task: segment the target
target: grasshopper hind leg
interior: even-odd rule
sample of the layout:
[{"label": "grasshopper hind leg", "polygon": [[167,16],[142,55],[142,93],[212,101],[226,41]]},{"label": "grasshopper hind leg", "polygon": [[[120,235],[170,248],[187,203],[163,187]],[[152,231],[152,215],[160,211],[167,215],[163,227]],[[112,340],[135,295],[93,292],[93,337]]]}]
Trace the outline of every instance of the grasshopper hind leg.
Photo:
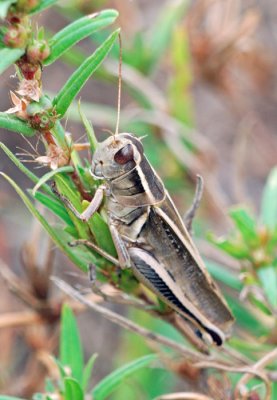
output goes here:
[{"label": "grasshopper hind leg", "polygon": [[197,316],[193,314],[189,308],[185,304],[179,292],[175,282],[169,273],[165,269],[161,267],[159,263],[151,253],[140,248],[133,247],[129,249],[133,266],[134,272],[138,279],[157,295],[162,300],[186,320],[189,320],[190,325],[193,325],[194,329],[198,329],[204,340],[207,335],[207,342],[211,342],[211,338],[216,345],[220,346],[223,342],[221,336],[214,330],[205,325]]},{"label": "grasshopper hind leg", "polygon": [[195,216],[196,212],[199,207],[202,197],[203,193],[203,189],[204,183],[203,178],[199,175],[197,175],[197,182],[194,197],[193,202],[191,206],[187,212],[185,214],[183,219],[187,229],[188,229],[189,233],[191,233],[192,227],[192,223]]}]

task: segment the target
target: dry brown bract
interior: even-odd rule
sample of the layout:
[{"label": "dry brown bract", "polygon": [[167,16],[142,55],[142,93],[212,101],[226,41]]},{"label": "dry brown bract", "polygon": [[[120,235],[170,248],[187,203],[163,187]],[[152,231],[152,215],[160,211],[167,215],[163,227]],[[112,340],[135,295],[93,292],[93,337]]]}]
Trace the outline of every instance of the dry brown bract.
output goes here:
[{"label": "dry brown bract", "polygon": [[10,91],[10,94],[12,102],[14,106],[15,107],[10,108],[5,112],[8,114],[16,114],[17,117],[23,119],[27,119],[27,112],[26,112],[28,104],[29,104],[27,100],[19,98],[14,92]]},{"label": "dry brown bract", "polygon": [[47,150],[47,155],[38,157],[34,160],[37,162],[45,165],[50,167],[53,170],[63,166],[68,165],[68,164],[70,160],[70,151],[65,150],[59,147],[55,144],[49,144]]},{"label": "dry brown bract", "polygon": [[39,100],[41,96],[41,90],[39,84],[39,83],[36,79],[30,80],[24,79],[20,81],[18,90],[16,92],[21,96],[25,98],[30,101],[33,100],[37,102],[39,102]]}]

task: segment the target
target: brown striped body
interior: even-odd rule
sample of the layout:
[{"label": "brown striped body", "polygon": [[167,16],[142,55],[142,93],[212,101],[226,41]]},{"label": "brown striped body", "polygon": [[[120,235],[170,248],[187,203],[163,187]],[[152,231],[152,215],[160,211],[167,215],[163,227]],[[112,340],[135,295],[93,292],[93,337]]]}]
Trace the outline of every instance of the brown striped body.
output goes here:
[{"label": "brown striped body", "polygon": [[182,220],[162,182],[153,169],[144,155],[142,143],[131,134],[120,134],[100,144],[93,157],[92,173],[99,178],[105,179],[109,194],[106,201],[106,205],[110,221],[116,228],[129,253],[135,275],[149,288],[171,307],[184,317],[192,322],[200,332],[206,332],[215,343],[220,345],[229,333],[233,321],[233,317],[223,297],[208,273],[202,260]]}]

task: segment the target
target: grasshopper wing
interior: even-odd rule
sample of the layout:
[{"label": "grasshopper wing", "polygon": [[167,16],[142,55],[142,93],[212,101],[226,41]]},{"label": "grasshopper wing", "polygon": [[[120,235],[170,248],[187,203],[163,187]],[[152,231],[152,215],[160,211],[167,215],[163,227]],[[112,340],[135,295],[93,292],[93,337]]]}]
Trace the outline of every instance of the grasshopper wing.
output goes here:
[{"label": "grasshopper wing", "polygon": [[210,276],[189,234],[168,194],[160,206],[151,206],[147,221],[141,232],[141,236],[147,245],[145,249],[131,249],[131,257],[140,275],[143,275],[144,283],[174,309],[210,334],[216,343],[220,344],[230,332],[230,328],[234,321],[233,316],[227,304],[216,285]]}]

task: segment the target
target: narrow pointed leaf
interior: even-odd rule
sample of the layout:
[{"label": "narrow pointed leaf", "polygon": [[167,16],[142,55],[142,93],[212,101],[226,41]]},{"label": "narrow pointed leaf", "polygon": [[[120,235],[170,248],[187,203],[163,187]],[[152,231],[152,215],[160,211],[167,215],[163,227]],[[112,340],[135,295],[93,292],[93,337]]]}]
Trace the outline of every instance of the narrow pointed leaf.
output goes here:
[{"label": "narrow pointed leaf", "polygon": [[63,167],[57,168],[56,170],[52,170],[47,173],[41,177],[33,189],[32,193],[34,197],[35,195],[37,190],[45,183],[56,175],[60,173],[69,172],[73,172],[74,170],[75,169],[71,166],[65,166]]},{"label": "narrow pointed leaf", "polygon": [[81,343],[80,336],[76,320],[72,310],[65,303],[62,310],[61,328],[60,341],[60,360],[63,366],[70,368],[72,377],[76,379],[79,382],[81,382],[84,365],[83,356],[83,351]]},{"label": "narrow pointed leaf", "polygon": [[84,369],[82,379],[82,388],[84,392],[86,392],[91,376],[92,372],[96,359],[98,355],[97,354],[93,354],[88,361]]},{"label": "narrow pointed leaf", "polygon": [[56,233],[55,229],[50,226],[46,220],[39,212],[25,194],[13,180],[4,173],[0,172],[0,176],[1,175],[8,181],[18,194],[21,198],[26,206],[33,215],[35,217],[36,217],[48,233],[56,245],[65,253],[66,253],[70,260],[81,269],[84,271],[87,271],[87,265],[81,258],[77,256],[67,244],[67,243],[62,240],[60,235]]},{"label": "narrow pointed leaf", "polygon": [[277,399],[277,382],[274,382],[272,385],[272,395],[271,393],[272,397],[270,398],[274,399]]},{"label": "narrow pointed leaf", "polygon": [[14,48],[9,48],[5,47],[5,48],[0,49],[0,74],[2,74],[8,67],[16,62],[25,52],[25,50],[23,49],[18,48],[12,49]]},{"label": "narrow pointed leaf", "polygon": [[55,181],[58,186],[58,188],[62,194],[68,198],[76,209],[77,211],[82,212],[82,206],[79,193],[76,189],[76,187],[72,182],[68,176],[64,175],[56,175],[55,177]]},{"label": "narrow pointed leaf", "polygon": [[[78,212],[82,212],[82,206],[78,192],[75,190],[70,186],[70,182],[66,179],[68,177],[60,175],[56,175],[55,177],[55,181],[57,185],[59,192],[63,194],[72,204]],[[86,223],[82,221],[75,216],[71,210],[67,210],[73,223],[79,234],[80,238],[84,238],[82,239],[88,238],[88,234],[89,232]]]},{"label": "narrow pointed leaf", "polygon": [[37,6],[33,8],[29,14],[29,15],[33,15],[43,11],[44,10],[50,7],[56,3],[57,3],[58,0],[41,0]]},{"label": "narrow pointed leaf", "polygon": [[96,149],[98,144],[94,131],[93,127],[87,118],[84,112],[82,111],[80,101],[78,104],[78,109],[81,120],[86,130],[87,135],[90,145],[91,150],[93,153]]},{"label": "narrow pointed leaf", "polygon": [[237,274],[231,272],[227,270],[221,265],[220,265],[213,261],[209,260],[205,260],[205,264],[206,264],[209,271],[214,278],[219,281],[223,283],[227,286],[235,290],[241,291],[243,287],[243,286],[242,282],[238,279]]},{"label": "narrow pointed leaf", "polygon": [[150,68],[153,68],[157,63],[162,55],[164,55],[166,49],[170,42],[172,33],[174,29],[178,23],[184,15],[188,5],[188,1],[177,1],[175,2],[168,2],[166,7],[161,8],[162,12],[156,19],[156,21],[152,29],[152,37],[150,38],[149,47],[151,54],[150,58],[149,63]]},{"label": "narrow pointed leaf", "polygon": [[[73,248],[74,256],[83,263],[81,264],[86,266],[85,273],[88,269],[87,266],[91,263],[98,265],[100,256],[96,255],[94,255],[92,251],[83,246],[77,246]],[[68,243],[80,238],[80,237],[76,231],[76,228],[72,229],[72,227],[68,226],[68,227],[64,229],[56,226],[55,231],[56,233],[64,243],[68,244]]]},{"label": "narrow pointed leaf", "polygon": [[272,307],[276,308],[277,306],[277,269],[272,266],[267,266],[259,269],[258,269],[257,273],[258,275],[266,296],[268,300]]},{"label": "narrow pointed leaf", "polygon": [[[21,133],[22,135],[30,137],[35,135],[36,131],[32,128],[25,122],[21,120],[15,116],[8,114],[4,112],[0,112],[0,128],[3,128],[17,133]],[[1,49],[0,51],[0,69],[1,67],[1,58],[2,60]]]},{"label": "narrow pointed leaf", "polygon": [[2,0],[0,4],[0,19],[5,19],[6,17],[10,6],[18,0]]},{"label": "narrow pointed leaf", "polygon": [[[20,171],[24,173],[32,182],[37,183],[39,182],[39,177],[38,177],[34,174],[20,162],[18,158],[14,156],[14,155],[4,144],[0,142],[0,147],[6,154],[13,163],[18,167]],[[48,195],[53,198],[54,196],[49,186],[45,184],[42,184],[41,187]]]},{"label": "narrow pointed leaf", "polygon": [[59,370],[59,371],[61,378],[65,378],[68,374],[66,373],[68,372],[64,367],[60,360],[57,358],[53,356],[52,357],[53,359]]},{"label": "narrow pointed leaf", "polygon": [[249,254],[249,252],[247,247],[240,239],[240,241],[223,237],[217,238],[211,233],[207,234],[207,239],[216,246],[223,251],[236,258],[239,259],[247,258]]},{"label": "narrow pointed leaf", "polygon": [[261,208],[261,218],[263,223],[269,228],[273,230],[277,225],[277,167],[275,167],[270,173],[268,177],[266,185],[264,189],[263,194]]},{"label": "narrow pointed leaf", "polygon": [[68,149],[68,144],[66,138],[66,134],[64,129],[60,121],[58,120],[57,120],[51,132],[56,139],[59,145],[64,149]]},{"label": "narrow pointed leaf", "polygon": [[24,399],[16,397],[1,395],[0,396],[0,400],[24,400]]},{"label": "narrow pointed leaf", "polygon": [[234,297],[232,297],[226,293],[225,297],[235,317],[237,323],[243,328],[250,332],[254,335],[261,336],[268,334],[268,329],[262,324],[259,321],[243,304],[243,303]]},{"label": "narrow pointed leaf", "polygon": [[51,52],[48,58],[44,61],[44,65],[48,65],[52,63],[61,56],[69,49],[78,42],[92,34],[92,33],[109,25],[114,22],[118,15],[118,11],[110,9],[112,10],[104,10],[100,12],[89,15],[79,19],[73,22],[57,33],[49,42]]},{"label": "narrow pointed leaf", "polygon": [[96,385],[92,391],[92,395],[94,400],[103,400],[108,398],[113,391],[129,377],[136,373],[139,369],[147,367],[152,362],[157,359],[157,355],[150,354],[142,357],[131,362],[121,367],[114,371],[103,379]]},{"label": "narrow pointed leaf", "polygon": [[[63,205],[57,200],[56,199],[51,197],[51,198],[44,194],[40,192],[36,192],[34,196],[34,198],[42,204],[51,211],[62,220],[69,226],[74,229],[74,225],[67,211]],[[32,191],[30,191],[31,193],[32,195]]]},{"label": "narrow pointed leaf", "polygon": [[104,250],[110,254],[115,257],[117,257],[117,255],[112,238],[108,225],[103,219],[101,215],[97,212],[89,219],[88,223],[89,227],[95,238],[97,244]]},{"label": "narrow pointed leaf", "polygon": [[68,377],[64,379],[65,396],[65,400],[84,400],[84,394],[77,380],[69,377]]},{"label": "narrow pointed leaf", "polygon": [[59,115],[63,116],[67,110],[73,100],[90,77],[93,73],[100,65],[104,60],[108,54],[112,47],[119,33],[119,30],[115,30],[106,40],[94,53],[83,62],[80,66],[72,75],[61,90],[57,95],[54,100],[54,105],[56,106],[56,110]]},{"label": "narrow pointed leaf", "polygon": [[245,209],[241,208],[235,208],[230,211],[230,215],[233,220],[235,223],[241,234],[247,244],[255,246],[259,244],[259,237],[257,232],[256,223],[254,219],[252,217]]}]

